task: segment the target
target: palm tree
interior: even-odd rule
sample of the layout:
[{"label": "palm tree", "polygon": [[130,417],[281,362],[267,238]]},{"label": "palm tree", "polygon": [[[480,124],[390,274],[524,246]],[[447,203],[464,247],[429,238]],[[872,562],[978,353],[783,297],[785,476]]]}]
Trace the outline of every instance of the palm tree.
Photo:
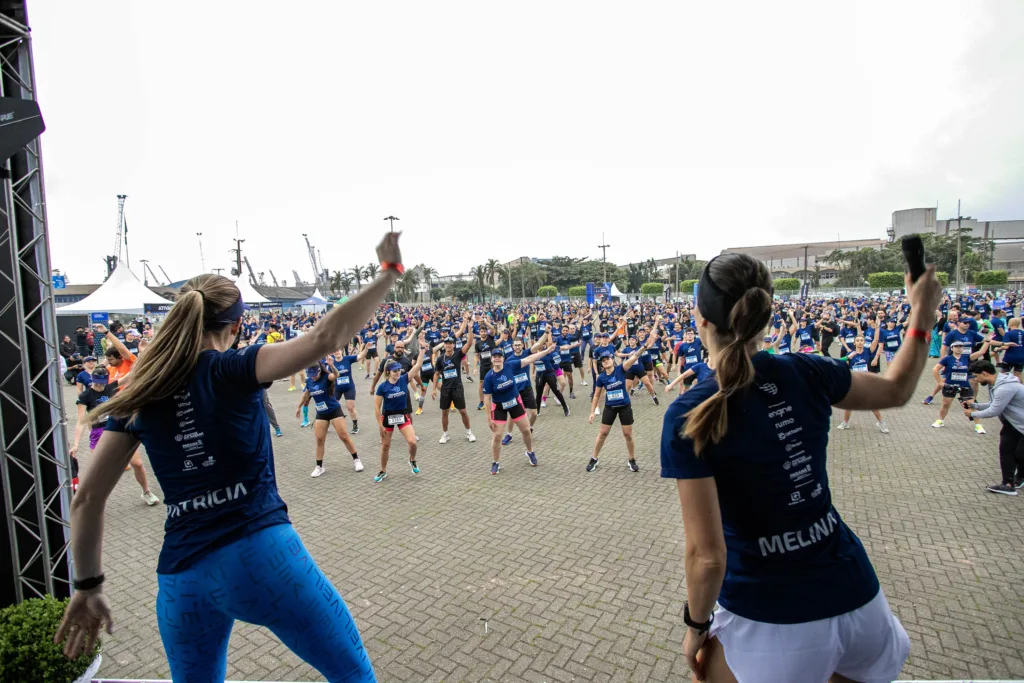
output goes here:
[{"label": "palm tree", "polygon": [[366,272],[358,265],[354,267],[350,271],[356,282],[356,286],[357,290],[361,289],[362,282],[364,277],[366,277]]},{"label": "palm tree", "polygon": [[486,272],[487,281],[492,287],[495,283],[495,277],[500,270],[501,266],[499,261],[491,257],[483,267],[485,268]]},{"label": "palm tree", "polygon": [[380,269],[378,264],[371,262],[365,269],[364,273],[368,281],[371,280],[376,276]]},{"label": "palm tree", "polygon": [[417,266],[417,268],[427,287],[427,295],[431,290],[432,278],[440,276],[437,270],[422,263]]},{"label": "palm tree", "polygon": [[342,272],[335,270],[329,284],[330,293],[334,293],[340,291],[342,287],[341,286]]},{"label": "palm tree", "polygon": [[341,276],[339,280],[339,284],[341,289],[347,296],[351,290],[353,282],[353,276],[345,271]]},{"label": "palm tree", "polygon": [[402,297],[403,301],[406,301],[415,299],[416,291],[419,284],[419,279],[414,269],[410,270],[396,282],[396,290]]},{"label": "palm tree", "polygon": [[486,266],[478,265],[470,269],[470,274],[475,280],[482,299],[485,286],[485,282],[487,275]]}]

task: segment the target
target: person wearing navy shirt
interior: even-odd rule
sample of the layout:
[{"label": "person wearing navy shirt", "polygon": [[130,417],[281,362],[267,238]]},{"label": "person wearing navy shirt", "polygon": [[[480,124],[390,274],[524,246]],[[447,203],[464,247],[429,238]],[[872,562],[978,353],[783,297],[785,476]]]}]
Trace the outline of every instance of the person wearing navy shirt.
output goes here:
[{"label": "person wearing navy shirt", "polygon": [[640,344],[635,336],[630,336],[627,340],[627,344],[614,354],[624,361],[633,355],[634,351],[638,354],[638,361],[632,364],[625,374],[627,385],[627,392],[632,395],[638,383],[642,383],[652,398],[654,403],[658,406],[659,402],[651,379],[643,365],[642,359],[645,354],[649,356],[649,348],[655,337],[651,336],[645,339],[645,344]]},{"label": "person wearing navy shirt", "polygon": [[932,313],[942,291],[931,266],[915,283],[905,282],[913,305],[907,342],[885,376],[851,372],[847,364],[810,354],[771,355],[757,350],[772,311],[772,280],[765,264],[748,255],[732,253],[716,257],[705,266],[698,289],[696,322],[716,374],[676,399],[665,413],[661,445],[662,476],[676,480],[685,531],[685,576],[688,597],[683,616],[687,629],[683,644],[684,657],[698,680],[739,680],[749,683],[785,681],[825,681],[836,674],[858,681],[894,680],[909,654],[909,637],[890,610],[862,544],[833,506],[825,462],[832,405],[851,410],[885,409],[907,403],[927,358],[927,331],[932,321],[919,313]]},{"label": "person wearing navy shirt", "polygon": [[[853,351],[841,360],[847,363],[851,372],[869,372],[872,366],[877,367],[879,363],[880,350],[878,336],[874,337],[868,347],[866,338],[861,334],[854,338],[854,346]],[[879,410],[873,408],[872,412],[876,420],[876,425],[882,434],[888,434],[889,430]],[[849,421],[853,411],[847,408],[844,412],[842,420],[836,429],[845,430],[850,428]]]},{"label": "person wearing navy shirt", "polygon": [[[588,424],[593,424],[594,417],[598,412],[601,399],[604,398],[604,407],[601,416],[601,426],[597,435],[591,457],[586,467],[586,472],[593,472],[598,464],[599,454],[616,419],[619,420],[627,450],[627,466],[633,472],[640,471],[635,459],[635,445],[633,437],[633,428],[634,418],[627,383],[627,374],[638,361],[644,347],[638,347],[619,365],[615,364],[613,355],[604,352],[600,358],[601,370],[595,381],[595,394],[591,405],[592,410],[588,416]],[[656,337],[653,333],[648,341],[648,345]]]},{"label": "person wearing navy shirt", "polygon": [[1021,318],[1011,318],[1008,322],[1008,329],[1003,336],[1002,345],[1005,350],[999,366],[1004,372],[1011,372],[1020,379],[1022,371],[1024,371],[1024,333],[1021,329]]},{"label": "person wearing navy shirt", "polygon": [[[982,358],[990,345],[986,341],[978,351],[971,353],[967,344],[959,339],[950,343],[950,352],[933,367],[933,374],[937,385],[941,386],[942,398],[938,419],[930,426],[940,429],[955,397],[962,403],[974,400],[975,392],[972,387],[973,375],[970,370],[971,361]],[[974,430],[980,434],[986,434],[985,430],[981,422],[974,422]]]},{"label": "person wearing navy shirt", "polygon": [[352,364],[358,361],[358,355],[346,355],[338,351],[327,357],[327,361],[335,375],[335,399],[340,401],[343,397],[352,420],[352,426],[351,435],[359,434],[358,419],[355,402],[356,398],[356,391],[355,378],[352,373]]},{"label": "person wearing navy shirt", "polygon": [[485,407],[492,436],[492,454],[491,475],[497,475],[500,470],[500,455],[503,434],[509,421],[518,426],[526,447],[526,456],[531,466],[537,466],[537,458],[533,450],[531,425],[522,399],[517,381],[517,375],[528,371],[530,364],[546,355],[552,350],[554,344],[550,343],[547,348],[530,355],[522,356],[511,355],[507,357],[501,349],[494,349],[491,356],[492,366],[481,384],[485,401]]},{"label": "person wearing navy shirt", "polygon": [[382,382],[376,386],[374,402],[375,414],[379,426],[381,438],[380,469],[373,481],[380,483],[388,476],[387,469],[394,430],[397,428],[407,443],[410,469],[414,475],[420,472],[416,459],[417,451],[417,438],[412,424],[409,377],[420,373],[427,351],[426,336],[421,333],[419,337],[419,351],[415,362],[410,371],[406,372],[402,364],[391,359],[385,368],[387,374]]},{"label": "person wearing navy shirt", "polygon": [[[467,440],[475,442],[476,438],[472,431],[466,406],[462,376],[466,354],[473,344],[475,336],[470,327],[466,340],[457,348],[455,338],[450,336],[443,341],[443,350],[435,355],[433,361],[436,377],[431,399],[437,399],[438,389],[441,393],[439,407],[441,412],[442,434],[438,442],[445,445],[451,439],[448,432],[449,410],[453,406],[458,411],[466,431]],[[472,316],[466,312],[462,325],[455,336],[459,336],[466,331]]]},{"label": "person wearing navy shirt", "polygon": [[75,376],[75,382],[78,387],[78,393],[80,394],[89,386],[92,374],[97,367],[97,360],[96,356],[86,356],[82,361],[82,370]]},{"label": "person wearing navy shirt", "polygon": [[956,329],[952,330],[944,336],[942,354],[943,356],[948,355],[954,342],[958,341],[962,342],[966,348],[971,349],[984,342],[984,337],[976,331],[971,331],[970,326],[971,318],[961,317],[956,322]]},{"label": "person wearing navy shirt", "polygon": [[137,358],[126,386],[97,409],[110,417],[95,449],[88,476],[83,479],[71,503],[70,546],[75,569],[74,590],[54,639],[73,658],[90,649],[102,628],[113,628],[111,607],[103,591],[102,544],[106,502],[139,444],[144,445],[162,490],[167,510],[164,541],[157,565],[158,593],[155,610],[173,681],[222,681],[226,678],[228,645],[235,619],[265,626],[327,680],[366,683],[376,680],[369,657],[343,599],[313,559],[292,526],[276,485],[271,437],[261,396],[264,384],[285,378],[313,364],[351,338],[394,286],[402,269],[397,233],[387,233],[377,248],[382,272],[344,304],[334,307],[310,332],[292,341],[233,349],[245,309],[238,287],[226,277],[206,273],[187,281],[149,347]]},{"label": "person wearing navy shirt", "polygon": [[325,471],[323,464],[328,427],[333,426],[336,433],[352,457],[355,471],[360,473],[364,469],[345,423],[345,414],[335,396],[335,382],[337,375],[323,360],[316,365],[307,368],[304,392],[296,412],[296,418],[299,418],[302,408],[312,403],[315,408],[315,418],[313,424],[316,446],[316,464],[310,476],[314,478],[320,477]]},{"label": "person wearing navy shirt", "polygon": [[560,372],[561,351],[556,341],[552,339],[550,325],[542,335],[538,341],[548,346],[550,342],[555,344],[550,351],[534,363],[536,381],[535,388],[535,393],[540,402],[538,406],[538,415],[541,408],[546,407],[546,394],[551,391],[562,407],[565,418],[570,415],[570,410],[557,382],[557,372]]},{"label": "person wearing navy shirt", "polygon": [[678,385],[680,385],[678,391],[679,395],[683,393],[688,389],[680,384],[685,381],[690,380],[690,387],[706,379],[714,374],[714,369],[704,362],[698,362],[690,367],[682,374],[666,386],[664,390],[666,393]]}]

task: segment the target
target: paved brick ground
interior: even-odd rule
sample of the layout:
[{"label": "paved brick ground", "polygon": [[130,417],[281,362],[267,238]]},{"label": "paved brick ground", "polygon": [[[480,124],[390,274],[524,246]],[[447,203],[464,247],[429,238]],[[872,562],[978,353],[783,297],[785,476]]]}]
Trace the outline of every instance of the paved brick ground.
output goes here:
[{"label": "paved brick ground", "polygon": [[[657,447],[663,410],[644,399],[636,401],[639,475],[627,471],[621,434],[612,433],[596,473],[583,472],[597,427],[586,425],[586,398],[574,400],[575,414],[564,420],[557,408],[542,414],[537,431],[538,469],[528,467],[518,438],[504,451],[502,474],[490,477],[488,433],[482,412],[469,411],[479,442],[470,445],[453,419],[452,442],[440,446],[437,404],[415,422],[421,436],[420,475],[411,475],[399,453],[384,484],[373,484],[379,453],[364,382],[358,402],[365,427],[355,438],[367,470],[356,474],[339,440],[328,440],[327,474],[313,481],[313,436],[293,418],[298,395],[279,382],[270,392],[286,434],[275,441],[278,481],[295,525],[319,563],[347,599],[382,681],[679,681],[688,673],[679,651],[683,632],[682,525],[674,485],[659,478]],[[855,414],[851,431],[832,433],[829,474],[837,506],[868,549],[890,601],[913,641],[904,678],[1024,678],[1024,499],[987,494],[980,487],[998,479],[996,421],[985,436],[974,435],[963,418],[953,414],[942,431],[928,428],[938,409],[919,405],[931,380],[924,377],[913,405],[886,415],[892,434],[879,434],[869,413]],[[163,507],[144,507],[130,472],[109,502],[104,563],[118,628],[106,641],[102,676],[160,678],[168,676],[154,615],[156,558],[162,537]],[[264,629],[238,624],[231,640],[228,676],[239,679],[322,680]]]}]

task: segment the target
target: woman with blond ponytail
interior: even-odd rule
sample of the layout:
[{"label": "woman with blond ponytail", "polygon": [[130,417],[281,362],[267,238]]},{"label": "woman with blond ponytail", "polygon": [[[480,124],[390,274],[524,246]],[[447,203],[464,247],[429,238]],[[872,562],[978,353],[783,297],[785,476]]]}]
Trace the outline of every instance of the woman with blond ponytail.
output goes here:
[{"label": "woman with blond ponytail", "polygon": [[889,682],[898,675],[909,653],[909,640],[898,620],[893,616],[863,546],[833,507],[826,470],[826,453],[832,405],[847,410],[877,410],[906,404],[928,357],[928,334],[942,291],[931,266],[914,284],[908,276],[906,286],[912,307],[906,339],[885,377],[869,373],[852,373],[847,364],[810,354],[773,355],[757,349],[773,312],[772,278],[764,264],[745,254],[726,254],[709,261],[699,281],[695,321],[715,373],[678,398],[665,413],[661,447],[662,477],[676,479],[685,531],[686,633],[682,648],[697,681]]},{"label": "woman with blond ponytail", "polygon": [[101,628],[112,629],[112,614],[102,587],[101,551],[105,503],[138,443],[144,444],[166,500],[165,540],[157,566],[159,592],[156,607],[160,631],[174,682],[225,680],[228,642],[235,619],[266,626],[329,681],[351,683],[377,680],[357,629],[342,599],[315,563],[291,525],[276,486],[271,442],[261,385],[296,374],[345,344],[374,312],[403,270],[397,233],[388,233],[377,247],[381,274],[343,305],[335,307],[310,332],[288,342],[234,349],[245,311],[240,292],[228,278],[208,274],[191,278],[147,350],[135,363],[128,386],[100,407],[108,419],[86,476],[71,505],[71,544],[76,577],[73,595],[55,639],[71,658],[91,648]]}]

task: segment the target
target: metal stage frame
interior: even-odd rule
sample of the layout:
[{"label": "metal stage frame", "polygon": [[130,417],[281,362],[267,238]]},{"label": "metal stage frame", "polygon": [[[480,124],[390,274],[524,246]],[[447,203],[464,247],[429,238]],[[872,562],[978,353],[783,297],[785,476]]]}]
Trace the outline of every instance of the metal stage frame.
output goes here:
[{"label": "metal stage frame", "polygon": [[[47,594],[64,597],[70,594],[69,515],[71,481],[53,295],[40,141],[37,137],[3,164],[0,182],[0,357],[5,361],[0,368],[0,475],[2,479],[4,522],[0,547],[10,550],[10,560],[0,561],[0,606]],[[0,96],[36,100],[36,86],[25,0],[0,0]]]}]

